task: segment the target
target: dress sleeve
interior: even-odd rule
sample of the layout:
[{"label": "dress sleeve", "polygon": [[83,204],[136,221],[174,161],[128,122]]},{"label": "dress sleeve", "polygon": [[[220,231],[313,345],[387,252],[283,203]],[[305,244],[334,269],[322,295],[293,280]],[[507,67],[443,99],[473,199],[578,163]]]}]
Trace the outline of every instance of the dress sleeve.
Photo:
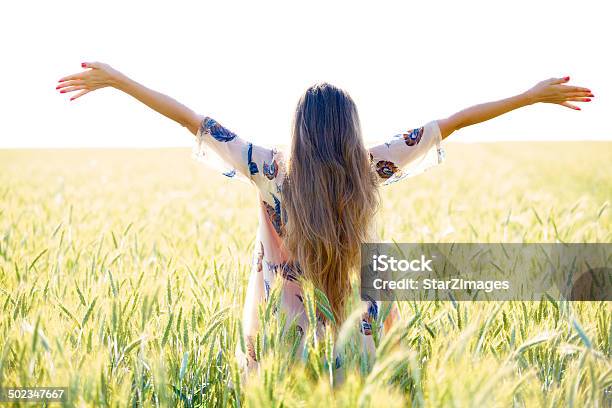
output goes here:
[{"label": "dress sleeve", "polygon": [[441,134],[437,121],[431,121],[421,127],[397,134],[384,143],[374,146],[369,149],[371,163],[383,185],[387,185],[418,174],[444,161],[445,152],[441,144]]},{"label": "dress sleeve", "polygon": [[237,179],[258,185],[263,178],[264,163],[267,165],[265,169],[269,171],[269,164],[274,162],[275,150],[259,146],[245,140],[210,117],[204,116],[196,135],[196,141],[193,151],[194,158],[220,172],[227,177]]}]

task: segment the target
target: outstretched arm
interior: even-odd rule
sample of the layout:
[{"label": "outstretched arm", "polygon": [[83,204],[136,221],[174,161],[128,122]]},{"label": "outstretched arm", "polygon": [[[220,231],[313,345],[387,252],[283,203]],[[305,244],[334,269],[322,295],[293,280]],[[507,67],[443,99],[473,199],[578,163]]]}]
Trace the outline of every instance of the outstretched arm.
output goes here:
[{"label": "outstretched arm", "polygon": [[594,95],[587,88],[564,85],[569,81],[569,77],[562,78],[553,78],[546,80],[540,82],[526,92],[502,100],[476,105],[468,108],[456,113],[445,119],[437,120],[441,133],[442,139],[446,138],[455,131],[467,126],[483,122],[522,107],[540,102],[558,104],[576,110],[580,110],[580,108],[569,102],[589,102]]},{"label": "outstretched arm", "polygon": [[81,66],[87,70],[60,79],[57,88],[61,93],[80,91],[70,98],[71,101],[92,91],[109,86],[125,92],[152,109],[182,125],[195,135],[202,120],[201,116],[172,98],[148,88],[136,82],[107,64],[96,62],[81,63]]}]

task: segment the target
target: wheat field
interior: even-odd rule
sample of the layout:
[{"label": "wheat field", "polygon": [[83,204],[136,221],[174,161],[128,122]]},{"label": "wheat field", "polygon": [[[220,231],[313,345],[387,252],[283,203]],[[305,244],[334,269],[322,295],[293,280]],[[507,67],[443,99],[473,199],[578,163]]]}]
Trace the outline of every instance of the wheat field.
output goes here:
[{"label": "wheat field", "polygon": [[[228,179],[193,161],[188,149],[138,150],[6,150],[0,151],[0,385],[68,387],[65,406],[237,406],[288,407],[350,406],[609,407],[612,403],[612,308],[610,302],[565,302],[549,299],[538,302],[399,302],[401,319],[391,332],[379,339],[375,363],[371,364],[357,354],[348,359],[342,379],[325,361],[336,339],[331,331],[309,342],[305,359],[289,359],[279,325],[265,304],[259,312],[267,328],[258,341],[259,372],[247,378],[240,373],[233,354],[240,346],[240,319],[255,238],[257,202],[255,190],[247,184]],[[446,163],[415,178],[382,188],[377,228],[383,239],[407,242],[612,242],[612,142],[516,143],[448,144]]]}]

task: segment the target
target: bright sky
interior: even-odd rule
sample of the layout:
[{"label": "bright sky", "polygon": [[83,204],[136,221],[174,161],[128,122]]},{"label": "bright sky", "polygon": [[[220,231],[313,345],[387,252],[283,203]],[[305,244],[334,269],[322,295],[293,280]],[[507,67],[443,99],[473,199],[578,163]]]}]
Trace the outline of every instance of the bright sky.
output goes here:
[{"label": "bright sky", "polygon": [[406,1],[389,2],[321,1],[236,2],[232,1],[109,1],[25,1],[3,2],[0,13],[0,35],[2,39],[2,118],[0,122],[0,147],[189,146],[193,138],[186,130],[112,89],[103,89],[72,102],[55,90],[57,79],[80,70],[80,61],[104,61],[149,87],[168,94],[203,114],[210,115],[244,138],[267,145],[288,143],[291,116],[300,94],[315,81],[328,81],[347,89],[357,103],[366,139],[376,140],[450,114],[470,105],[513,95],[548,77],[570,75],[574,84],[591,87],[596,97],[579,112],[554,105],[532,106],[484,124],[462,130],[449,139],[457,141],[533,139],[543,140],[612,139],[612,65],[609,46],[612,39],[611,8],[608,1]]}]

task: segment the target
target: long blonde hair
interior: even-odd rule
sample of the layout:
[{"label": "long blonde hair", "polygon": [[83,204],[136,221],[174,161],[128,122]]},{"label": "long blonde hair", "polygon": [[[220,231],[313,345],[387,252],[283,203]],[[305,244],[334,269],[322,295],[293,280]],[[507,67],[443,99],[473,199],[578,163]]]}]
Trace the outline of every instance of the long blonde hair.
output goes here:
[{"label": "long blonde hair", "polygon": [[309,280],[328,297],[337,323],[343,320],[345,306],[351,291],[351,275],[359,264],[360,244],[366,240],[379,202],[376,175],[371,169],[369,155],[364,145],[356,105],[346,92],[328,83],[319,83],[312,86],[301,96],[296,109],[293,123],[291,153],[286,180],[283,189],[284,205],[287,217],[285,228],[285,244],[291,255],[298,264],[304,277]]}]

